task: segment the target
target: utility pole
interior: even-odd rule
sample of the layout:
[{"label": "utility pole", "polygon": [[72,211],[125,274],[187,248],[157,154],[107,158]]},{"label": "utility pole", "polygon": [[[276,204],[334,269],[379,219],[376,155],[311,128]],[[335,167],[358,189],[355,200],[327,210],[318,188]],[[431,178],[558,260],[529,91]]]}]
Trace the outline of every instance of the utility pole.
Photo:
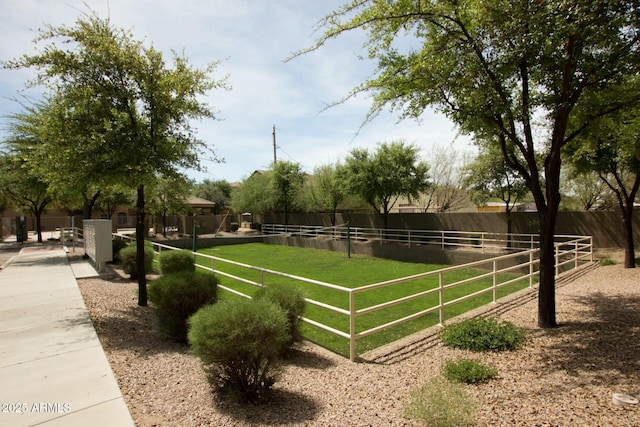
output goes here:
[{"label": "utility pole", "polygon": [[276,128],[274,124],[273,126],[273,159],[274,165],[275,165],[277,161],[276,152]]}]

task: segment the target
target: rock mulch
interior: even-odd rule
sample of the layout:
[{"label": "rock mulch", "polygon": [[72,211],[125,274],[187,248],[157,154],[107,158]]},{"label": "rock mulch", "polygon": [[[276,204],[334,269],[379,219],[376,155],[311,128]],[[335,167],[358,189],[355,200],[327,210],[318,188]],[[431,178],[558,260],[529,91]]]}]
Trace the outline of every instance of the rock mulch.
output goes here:
[{"label": "rock mulch", "polygon": [[498,367],[499,377],[486,384],[466,387],[480,407],[476,420],[476,426],[640,426],[640,405],[621,407],[612,404],[612,393],[640,396],[640,269],[630,270],[619,264],[598,267],[559,287],[556,292],[558,328],[542,330],[537,327],[537,301],[534,295],[526,295],[491,308],[491,312],[529,330],[529,340],[523,348],[514,352],[478,354],[447,348],[439,342],[433,330],[424,332],[387,347],[365,355],[360,363],[355,363],[310,343],[304,343],[288,362],[268,404],[243,406],[219,400],[210,390],[198,359],[190,354],[187,346],[173,343],[159,333],[152,307],[137,307],[137,284],[116,275],[113,279],[81,279],[78,283],[93,322],[137,426],[345,426],[412,426],[418,424],[402,416],[411,389],[424,384],[439,372],[446,359],[471,358]]}]

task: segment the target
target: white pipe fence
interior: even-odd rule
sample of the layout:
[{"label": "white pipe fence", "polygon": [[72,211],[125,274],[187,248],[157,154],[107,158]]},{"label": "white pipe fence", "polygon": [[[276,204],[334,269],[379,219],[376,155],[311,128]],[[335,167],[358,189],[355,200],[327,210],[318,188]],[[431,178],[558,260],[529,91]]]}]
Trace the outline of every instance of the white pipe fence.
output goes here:
[{"label": "white pipe fence", "polygon": [[[484,252],[509,251],[518,251],[537,248],[539,244],[539,234],[525,234],[437,230],[378,229],[374,228],[349,227],[345,224],[331,227],[272,224],[262,224],[262,231],[263,235],[283,235],[315,238],[346,239],[348,235],[354,241],[370,241],[382,244],[391,242],[405,244],[409,247],[417,245],[432,245],[441,249],[458,248],[472,248]],[[556,242],[571,240],[578,236],[556,235]]]},{"label": "white pipe fence", "polygon": [[[527,279],[529,288],[534,288],[539,267],[539,248],[533,248],[474,262],[358,287],[350,288],[281,272],[258,267],[205,254],[193,252],[197,256],[208,261],[210,266],[198,265],[198,267],[216,274],[254,286],[262,287],[267,285],[266,276],[283,277],[292,280],[344,293],[348,301],[348,309],[307,298],[307,303],[348,318],[349,322],[348,332],[321,323],[310,318],[302,317],[303,321],[320,329],[349,340],[349,354],[352,361],[357,358],[356,345],[357,340],[434,312],[438,312],[440,326],[445,321],[445,308],[489,292],[492,296],[492,303],[497,303],[497,289]],[[589,265],[593,262],[593,245],[591,236],[558,236],[561,241],[555,244],[556,279]],[[432,294],[438,294],[438,304],[359,332],[356,327],[358,317],[417,299]],[[357,296],[373,290],[422,279],[437,276],[438,286],[393,300],[357,309]],[[457,287],[487,279],[492,278],[492,285],[460,297],[450,300],[445,297],[448,291]],[[249,279],[223,271],[219,267],[225,264],[232,265],[248,271],[260,272],[260,281]],[[447,284],[445,276],[464,269],[478,272],[474,276]],[[251,297],[228,286],[218,285],[223,290],[245,298]],[[159,243],[153,243],[158,254],[163,250],[175,250],[179,248]],[[444,232],[441,242],[450,241],[455,233]],[[481,233],[472,233],[480,236],[481,241],[496,243],[496,239],[484,239]],[[320,232],[319,228],[313,232],[305,227],[304,234]],[[469,232],[464,236],[458,240],[468,239]],[[117,237],[126,238],[130,237],[116,234]],[[388,241],[389,234],[383,234]],[[303,232],[298,227],[296,233]]]}]

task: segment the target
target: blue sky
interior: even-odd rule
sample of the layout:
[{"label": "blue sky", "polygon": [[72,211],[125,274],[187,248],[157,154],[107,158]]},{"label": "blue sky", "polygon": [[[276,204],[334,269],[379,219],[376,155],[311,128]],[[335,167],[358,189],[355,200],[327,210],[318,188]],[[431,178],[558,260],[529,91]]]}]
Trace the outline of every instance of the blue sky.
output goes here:
[{"label": "blue sky", "polygon": [[[203,162],[206,172],[186,171],[195,181],[225,179],[230,182],[242,180],[255,170],[268,168],[273,160],[272,127],[276,126],[277,159],[298,162],[304,171],[312,174],[314,167],[343,160],[353,148],[373,148],[380,142],[401,139],[417,145],[426,161],[434,145],[445,146],[453,144],[459,150],[472,151],[468,137],[458,135],[453,125],[443,116],[426,112],[419,123],[412,120],[398,122],[397,117],[385,112],[358,132],[372,101],[363,95],[322,112],[326,105],[341,99],[374,71],[374,63],[360,60],[365,34],[350,33],[330,42],[319,50],[284,62],[292,53],[311,45],[321,33],[314,33],[315,25],[322,17],[342,4],[344,0],[182,0],[4,0],[0,13],[0,59],[10,59],[26,53],[32,53],[35,46],[32,41],[43,24],[72,24],[81,13],[87,12],[87,5],[101,16],[110,16],[113,26],[132,30],[135,37],[170,55],[171,50],[183,51],[192,65],[201,66],[217,59],[222,61],[215,77],[229,76],[230,91],[214,90],[209,93],[207,101],[217,113],[219,120],[197,122],[198,137],[214,148],[217,155],[225,159],[225,163]],[[28,70],[13,71],[0,70],[0,130],[5,128],[7,114],[19,111],[20,105],[13,101],[30,75]],[[39,90],[29,91],[29,96],[38,96]]]}]

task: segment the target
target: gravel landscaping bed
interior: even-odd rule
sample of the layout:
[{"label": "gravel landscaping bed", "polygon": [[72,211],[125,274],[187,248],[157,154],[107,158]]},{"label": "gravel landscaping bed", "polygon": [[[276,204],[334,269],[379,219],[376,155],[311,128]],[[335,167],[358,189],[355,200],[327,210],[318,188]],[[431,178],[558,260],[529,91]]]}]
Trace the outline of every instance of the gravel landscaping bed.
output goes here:
[{"label": "gravel landscaping bed", "polygon": [[612,403],[612,392],[640,396],[640,269],[625,269],[619,264],[591,269],[573,280],[559,285],[556,294],[558,329],[542,330],[537,327],[537,294],[521,294],[504,303],[489,307],[488,311],[527,329],[529,338],[526,346],[514,352],[478,354],[448,348],[439,343],[435,328],[362,356],[362,362],[354,363],[311,343],[305,343],[297,349],[274,386],[270,402],[259,405],[238,405],[219,400],[211,391],[198,359],[188,353],[188,346],[173,343],[159,333],[152,307],[137,307],[137,284],[116,274],[112,279],[80,279],[78,283],[94,325],[135,422],[139,426],[411,426],[419,424],[402,416],[411,389],[422,385],[438,374],[444,361],[467,357],[495,366],[499,372],[498,378],[480,386],[466,386],[480,407],[476,420],[479,426],[640,426],[640,410],[637,405],[621,407]]}]

